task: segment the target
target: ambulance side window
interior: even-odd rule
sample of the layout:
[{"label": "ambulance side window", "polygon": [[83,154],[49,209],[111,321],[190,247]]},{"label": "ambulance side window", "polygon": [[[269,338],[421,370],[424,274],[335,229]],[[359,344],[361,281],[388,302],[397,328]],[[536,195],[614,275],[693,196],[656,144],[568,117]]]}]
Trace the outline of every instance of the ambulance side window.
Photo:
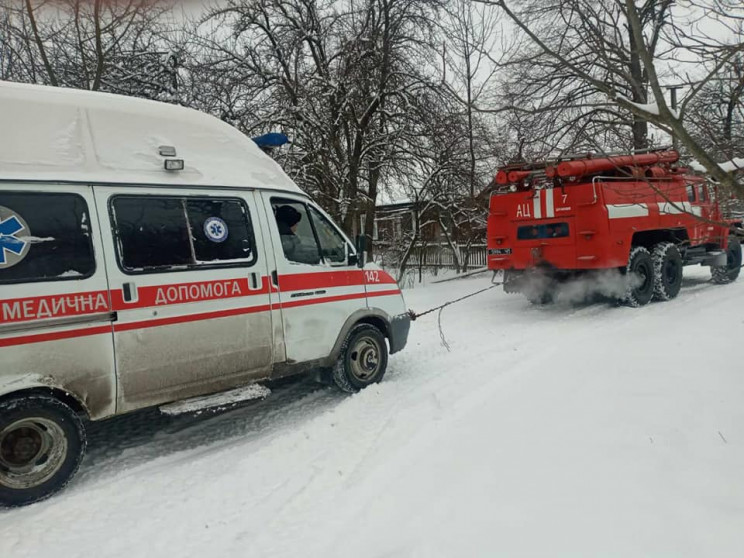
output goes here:
[{"label": "ambulance side window", "polygon": [[319,212],[312,207],[310,207],[311,216],[320,241],[321,251],[324,259],[329,263],[345,263],[347,258],[346,252],[347,242],[343,237],[327,219]]},{"label": "ambulance side window", "polygon": [[252,265],[256,260],[255,239],[248,209],[241,200],[220,198],[142,196],[115,196],[110,204],[117,241],[117,251],[120,265],[126,273],[139,273],[151,271],[171,271],[217,267]]},{"label": "ambulance side window", "polygon": [[201,199],[189,199],[187,203],[188,219],[190,224],[195,256],[198,264],[218,263],[230,260],[245,260],[245,263],[254,263],[256,258],[255,240],[248,210],[246,206],[237,200]]},{"label": "ambulance side window", "polygon": [[120,262],[125,270],[132,271],[179,266],[186,266],[192,263],[188,228],[181,200],[177,198],[116,197],[113,202],[113,206],[118,238]]},{"label": "ambulance side window", "polygon": [[91,239],[91,220],[86,202],[81,196],[74,194],[0,191],[0,284],[27,282],[72,280],[81,279],[92,276],[96,268]]},{"label": "ambulance side window", "polygon": [[317,240],[313,226],[307,212],[307,208],[304,203],[288,199],[272,198],[271,202],[285,258],[290,262],[316,265],[321,263],[321,258]]}]

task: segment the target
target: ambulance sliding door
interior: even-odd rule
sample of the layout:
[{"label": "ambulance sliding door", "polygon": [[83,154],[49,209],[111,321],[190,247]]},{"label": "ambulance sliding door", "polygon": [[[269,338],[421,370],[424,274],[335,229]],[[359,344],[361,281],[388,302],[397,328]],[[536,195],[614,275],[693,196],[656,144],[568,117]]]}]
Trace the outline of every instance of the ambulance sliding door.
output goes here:
[{"label": "ambulance sliding door", "polygon": [[208,189],[183,191],[185,189],[95,186],[95,194],[101,220],[113,306],[118,316],[114,329],[116,363],[119,386],[119,410],[123,411],[223,390],[270,375],[272,364],[272,333],[267,266],[260,229],[257,225],[254,192]]}]

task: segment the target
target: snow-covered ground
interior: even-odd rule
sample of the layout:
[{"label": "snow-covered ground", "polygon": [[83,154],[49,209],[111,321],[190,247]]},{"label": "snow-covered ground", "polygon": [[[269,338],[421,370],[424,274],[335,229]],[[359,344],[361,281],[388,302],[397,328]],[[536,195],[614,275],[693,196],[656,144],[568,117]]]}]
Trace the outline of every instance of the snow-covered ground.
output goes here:
[{"label": "snow-covered ground", "polygon": [[[744,332],[744,280],[724,288],[707,282],[707,269],[691,269],[678,299],[640,309],[617,308],[604,304],[533,307],[519,297],[492,290],[446,309],[441,323],[451,351],[442,346],[434,313],[414,323],[408,349],[392,358],[385,382],[351,397],[304,380],[273,387],[270,397],[220,414],[166,416],[150,411],[95,425],[82,471],[63,494],[31,507],[0,512],[0,555],[4,558],[47,557],[406,557],[535,556],[600,557],[740,557],[744,551],[744,377],[740,347]],[[483,276],[410,290],[406,302],[417,311],[488,285],[489,277]]]}]

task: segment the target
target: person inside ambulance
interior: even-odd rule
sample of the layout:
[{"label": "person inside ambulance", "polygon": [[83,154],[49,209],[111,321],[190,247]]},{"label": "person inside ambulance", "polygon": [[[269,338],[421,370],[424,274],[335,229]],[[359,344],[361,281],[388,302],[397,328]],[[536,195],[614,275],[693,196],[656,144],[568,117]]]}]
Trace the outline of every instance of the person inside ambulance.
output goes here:
[{"label": "person inside ambulance", "polygon": [[[281,205],[276,210],[276,217],[284,254],[289,261],[300,263],[313,264],[319,264],[320,258],[314,237],[311,242],[306,242],[301,235],[297,234],[299,225],[303,215],[291,205]],[[312,234],[311,228],[309,233]]]}]

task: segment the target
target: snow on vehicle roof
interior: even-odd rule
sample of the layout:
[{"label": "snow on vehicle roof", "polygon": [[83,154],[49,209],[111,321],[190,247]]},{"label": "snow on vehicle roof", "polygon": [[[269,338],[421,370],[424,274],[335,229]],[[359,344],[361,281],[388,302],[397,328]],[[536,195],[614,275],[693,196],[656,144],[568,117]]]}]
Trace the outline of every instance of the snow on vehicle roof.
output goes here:
[{"label": "snow on vehicle roof", "polygon": [[[4,127],[0,139],[0,180],[18,180],[209,186],[249,187],[302,192],[275,162],[258,148],[252,140],[231,126],[205,113],[175,105],[105,93],[0,81],[0,121]],[[184,171],[165,171],[160,146],[174,146],[177,158],[185,161]]]}]

